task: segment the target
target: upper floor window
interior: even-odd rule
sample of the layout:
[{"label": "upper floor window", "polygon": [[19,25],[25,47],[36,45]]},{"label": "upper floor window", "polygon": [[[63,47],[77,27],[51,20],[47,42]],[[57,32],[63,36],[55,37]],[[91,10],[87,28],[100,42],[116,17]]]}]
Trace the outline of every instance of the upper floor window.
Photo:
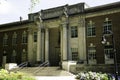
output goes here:
[{"label": "upper floor window", "polygon": [[8,44],[8,36],[5,32],[3,39],[3,46],[9,45]]},{"label": "upper floor window", "polygon": [[87,36],[95,36],[96,34],[95,28],[95,24],[91,21],[90,20],[87,26]]},{"label": "upper floor window", "polygon": [[104,34],[110,34],[109,31],[110,30],[111,32],[112,28],[112,21],[107,18],[106,18],[104,22],[103,28],[104,30]]},{"label": "upper floor window", "polygon": [[74,38],[78,37],[78,30],[77,26],[73,26],[72,28],[71,26],[71,37]]},{"label": "upper floor window", "polygon": [[37,32],[34,32],[34,42],[37,42]]},{"label": "upper floor window", "polygon": [[22,43],[27,43],[27,34],[25,30],[22,35]]},{"label": "upper floor window", "polygon": [[17,35],[15,31],[12,37],[12,45],[16,45],[17,43]]}]

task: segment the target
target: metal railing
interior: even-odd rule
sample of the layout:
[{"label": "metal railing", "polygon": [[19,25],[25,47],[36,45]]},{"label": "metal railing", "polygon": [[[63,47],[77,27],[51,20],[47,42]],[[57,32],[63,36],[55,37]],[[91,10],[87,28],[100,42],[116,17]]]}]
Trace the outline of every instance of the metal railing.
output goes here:
[{"label": "metal railing", "polygon": [[24,62],[18,65],[18,68],[19,69],[15,70],[15,72],[19,71],[25,67],[29,66],[28,65],[28,62]]},{"label": "metal railing", "polygon": [[27,67],[28,63],[29,62],[24,62],[18,65],[20,67]]},{"label": "metal railing", "polygon": [[[49,66],[49,62],[45,62],[41,64],[38,66],[38,68],[32,73],[36,73],[40,71],[41,70],[42,70],[47,66]],[[40,67],[41,67],[41,68],[40,69]]]}]

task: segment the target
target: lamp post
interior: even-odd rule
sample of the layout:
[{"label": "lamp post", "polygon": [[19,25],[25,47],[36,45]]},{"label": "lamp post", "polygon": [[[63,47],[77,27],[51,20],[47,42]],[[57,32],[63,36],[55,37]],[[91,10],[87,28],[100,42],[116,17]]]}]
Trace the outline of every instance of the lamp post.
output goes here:
[{"label": "lamp post", "polygon": [[113,34],[113,32],[109,30],[106,31],[110,33],[110,35],[106,34],[103,34],[102,38],[102,42],[100,43],[105,44],[107,40],[106,41],[106,36],[111,36],[112,38],[113,49],[114,57],[114,64],[115,76],[115,80],[118,80],[118,68],[117,63],[117,59],[116,55],[117,57],[116,53],[115,42]]}]

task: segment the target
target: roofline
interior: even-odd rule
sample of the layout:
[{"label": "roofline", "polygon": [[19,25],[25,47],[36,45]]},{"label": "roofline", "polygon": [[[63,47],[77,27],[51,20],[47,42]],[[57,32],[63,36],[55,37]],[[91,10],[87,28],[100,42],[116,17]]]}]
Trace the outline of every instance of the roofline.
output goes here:
[{"label": "roofline", "polygon": [[72,6],[82,4],[86,4],[83,2],[74,4],[71,5],[67,4],[60,6],[50,8],[46,9],[42,9],[39,11],[34,13],[30,13],[27,15],[32,14],[39,14],[40,11],[44,12],[50,10],[52,10],[65,7],[66,6]]},{"label": "roofline", "polygon": [[3,27],[7,27],[14,26],[21,25],[33,22],[28,20],[24,20],[22,21],[18,21],[10,23],[1,24],[0,27],[0,28]]},{"label": "roofline", "polygon": [[120,0],[119,2],[109,3],[111,4],[106,4],[98,6],[87,8],[85,9],[85,13],[88,13],[95,12],[108,9],[115,8],[119,8],[120,6]]},{"label": "roofline", "polygon": [[[106,4],[94,7],[87,8],[83,9],[86,10],[82,13],[84,14],[85,13],[90,13],[99,11],[104,10],[110,9],[113,8],[120,8],[120,0],[119,2],[109,3],[111,4]],[[33,22],[34,21],[32,21],[28,19],[28,20],[19,21],[10,23],[2,24],[0,24],[0,28],[3,27],[14,26],[21,25]],[[52,10],[66,6],[65,4],[64,6],[60,6],[56,7],[43,10],[41,11],[47,12],[45,11]],[[85,4],[83,3],[79,3],[77,4],[69,5],[72,6],[81,4]],[[32,14],[37,14],[40,12],[35,12],[37,13],[29,13]],[[28,13],[28,15],[29,15],[29,14]]]}]

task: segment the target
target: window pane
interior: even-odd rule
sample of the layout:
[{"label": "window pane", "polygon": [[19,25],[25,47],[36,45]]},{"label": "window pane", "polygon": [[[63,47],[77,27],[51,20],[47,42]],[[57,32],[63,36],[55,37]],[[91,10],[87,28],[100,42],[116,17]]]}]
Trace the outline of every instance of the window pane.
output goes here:
[{"label": "window pane", "polygon": [[112,46],[105,46],[104,52],[105,56],[105,59],[109,60],[107,59],[113,59],[114,56],[113,52],[113,50]]},{"label": "window pane", "polygon": [[34,32],[34,42],[37,42],[37,32]]},{"label": "window pane", "polygon": [[24,31],[22,35],[22,43],[27,43],[27,33]]},{"label": "window pane", "polygon": [[88,50],[88,59],[91,60],[97,59],[96,58],[96,51],[95,47],[89,47]]},{"label": "window pane", "polygon": [[73,60],[77,61],[78,59],[78,48],[71,48],[72,56],[72,60]]},{"label": "window pane", "polygon": [[78,31],[77,26],[73,26],[75,27],[71,27],[71,37],[73,38],[78,37]]},{"label": "window pane", "polygon": [[95,36],[96,35],[94,23],[91,21],[90,20],[87,26],[87,36]]},{"label": "window pane", "polygon": [[107,31],[110,30],[111,32],[112,28],[112,22],[109,20],[105,20],[104,23],[103,28],[104,26],[104,34],[111,34]]}]

